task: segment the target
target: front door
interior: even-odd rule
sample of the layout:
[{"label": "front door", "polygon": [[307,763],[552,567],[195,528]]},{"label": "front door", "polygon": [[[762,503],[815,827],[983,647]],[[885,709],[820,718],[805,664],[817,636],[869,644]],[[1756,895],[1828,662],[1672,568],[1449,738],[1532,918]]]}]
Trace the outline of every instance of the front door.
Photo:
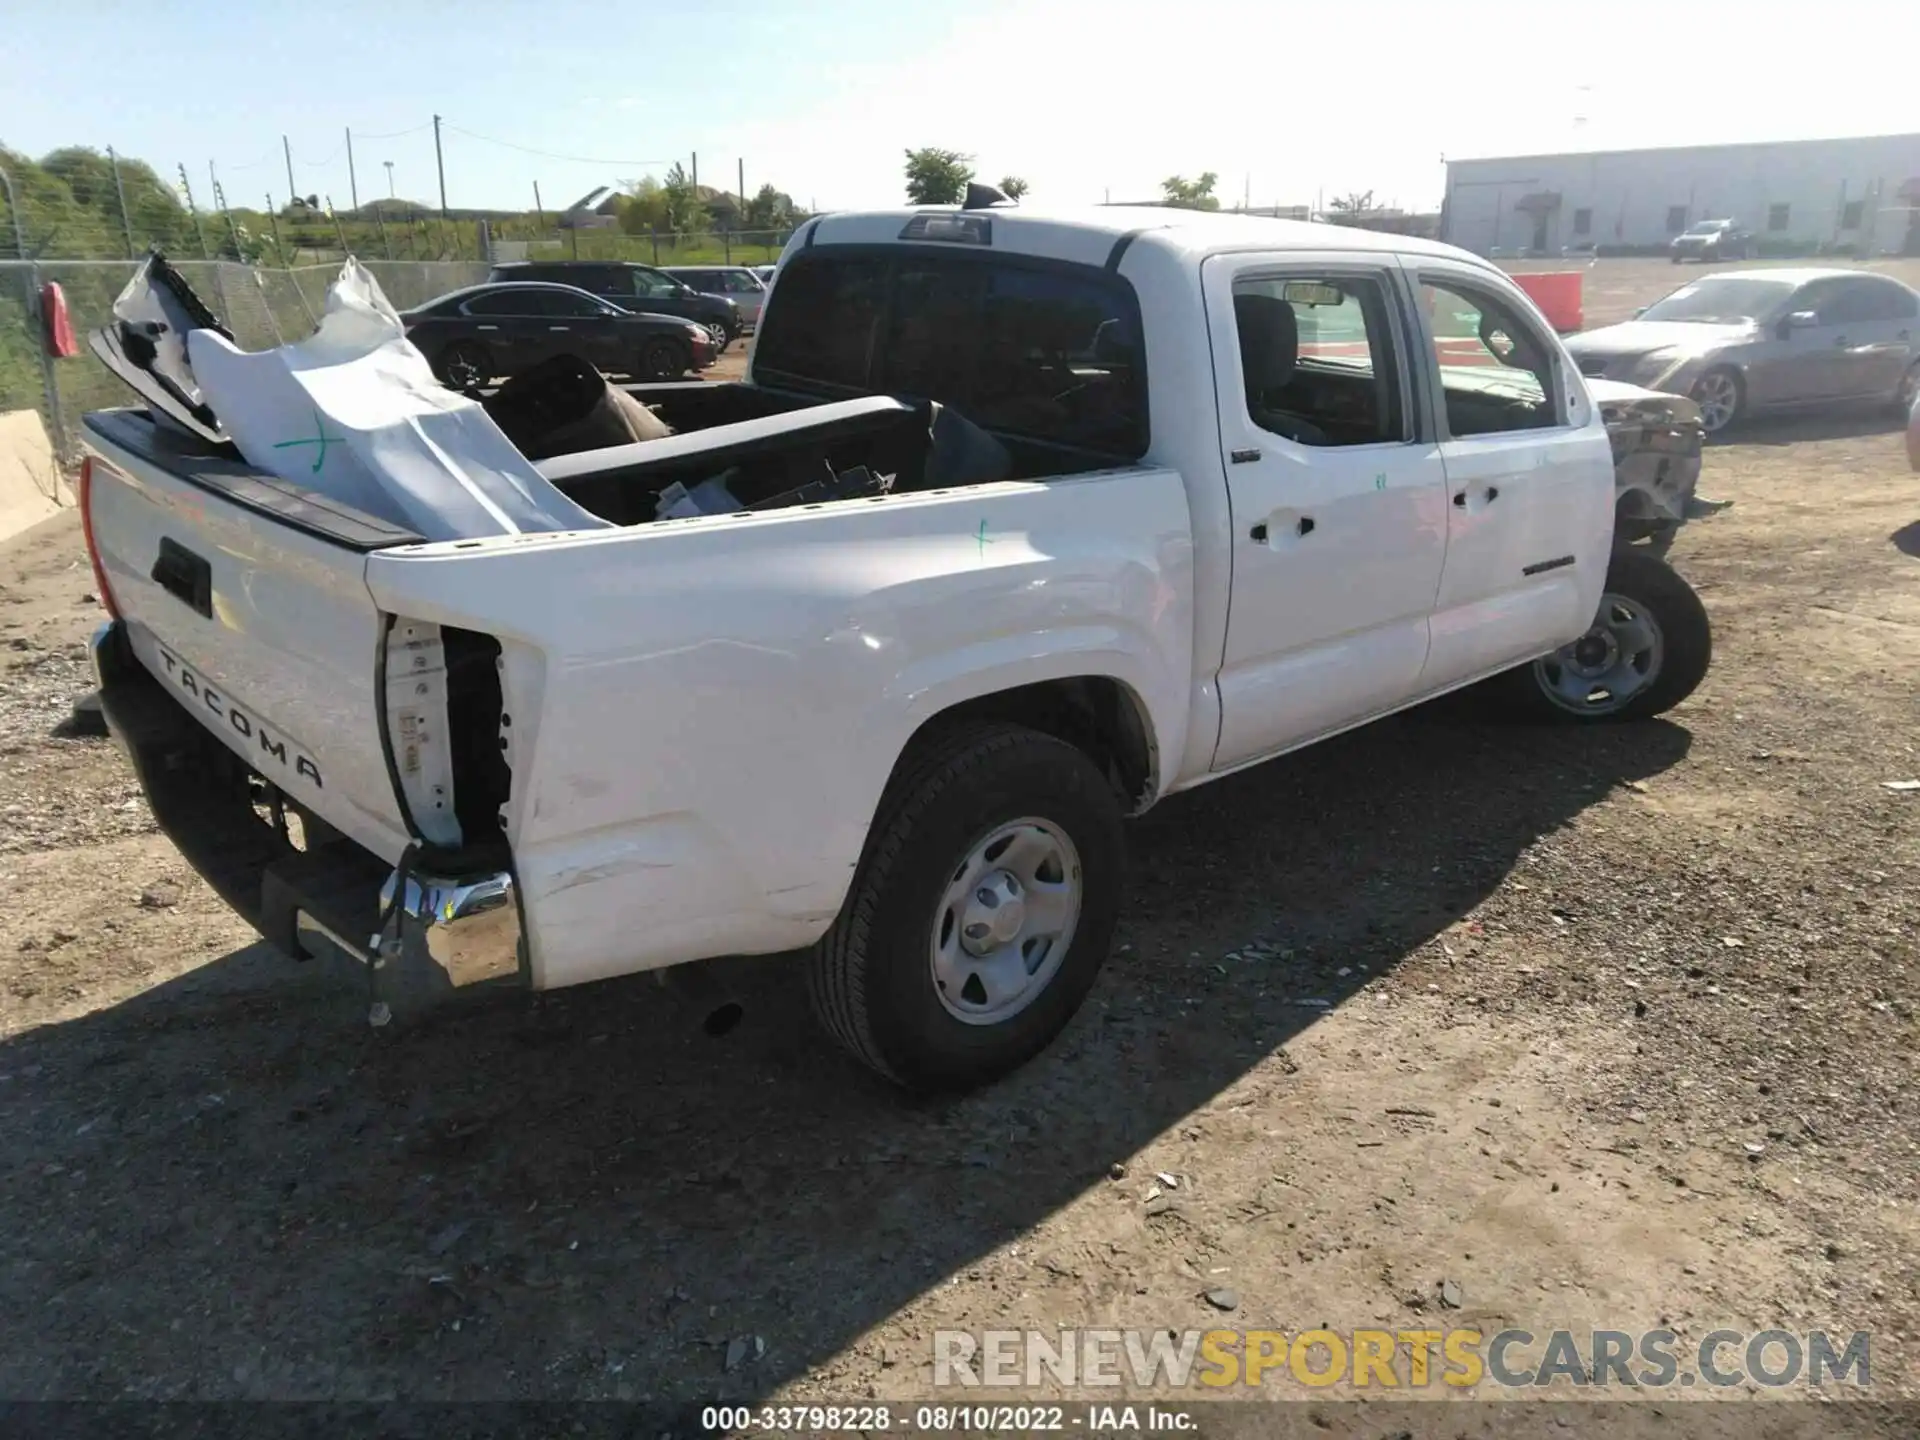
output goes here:
[{"label": "front door", "polygon": [[1603,577],[1581,572],[1606,563],[1613,520],[1613,463],[1609,438],[1560,346],[1511,284],[1469,264],[1422,257],[1405,261],[1419,289],[1419,316],[1434,363],[1424,369],[1433,385],[1447,489],[1445,567],[1433,616],[1432,643],[1425,681],[1428,689],[1457,685],[1551,651],[1586,629]]},{"label": "front door", "polygon": [[1203,269],[1232,526],[1232,581],[1225,654],[1219,681],[1222,721],[1214,768],[1223,770],[1287,749],[1395,708],[1418,689],[1428,649],[1428,620],[1443,566],[1446,538],[1444,474],[1437,449],[1414,404],[1403,282],[1391,257],[1367,260],[1348,254],[1229,255],[1208,259]]},{"label": "front door", "polygon": [[[1835,278],[1810,282],[1797,290],[1773,322],[1775,330],[1746,369],[1747,402],[1751,408],[1789,406],[1835,400],[1846,395],[1852,383],[1848,377],[1847,332],[1838,315],[1842,284]],[[1811,315],[1811,322],[1794,326],[1788,316]]]}]

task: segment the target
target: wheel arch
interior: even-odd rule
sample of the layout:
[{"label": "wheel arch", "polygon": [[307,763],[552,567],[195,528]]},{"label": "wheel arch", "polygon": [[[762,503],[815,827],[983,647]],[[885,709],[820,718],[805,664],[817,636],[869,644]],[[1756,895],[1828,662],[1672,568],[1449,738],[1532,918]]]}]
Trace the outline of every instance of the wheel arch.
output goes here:
[{"label": "wheel arch", "polygon": [[1162,758],[1149,712],[1140,695],[1126,682],[1109,675],[1087,674],[1025,683],[961,700],[929,716],[915,729],[896,760],[893,774],[898,775],[907,755],[929,736],[944,728],[972,722],[991,721],[1022,725],[1065,741],[1086,753],[1107,776],[1127,813],[1141,814],[1159,795]]}]

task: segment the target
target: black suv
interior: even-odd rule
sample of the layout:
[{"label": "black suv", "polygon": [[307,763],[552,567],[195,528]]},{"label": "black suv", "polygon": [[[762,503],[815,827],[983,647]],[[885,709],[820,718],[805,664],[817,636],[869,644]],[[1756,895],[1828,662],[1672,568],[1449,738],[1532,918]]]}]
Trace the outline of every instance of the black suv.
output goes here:
[{"label": "black suv", "polygon": [[736,305],[725,297],[700,294],[657,268],[632,262],[559,260],[498,263],[490,271],[489,283],[531,281],[567,284],[607,298],[623,308],[636,312],[672,315],[690,319],[719,331],[727,344],[740,334],[743,322]]}]

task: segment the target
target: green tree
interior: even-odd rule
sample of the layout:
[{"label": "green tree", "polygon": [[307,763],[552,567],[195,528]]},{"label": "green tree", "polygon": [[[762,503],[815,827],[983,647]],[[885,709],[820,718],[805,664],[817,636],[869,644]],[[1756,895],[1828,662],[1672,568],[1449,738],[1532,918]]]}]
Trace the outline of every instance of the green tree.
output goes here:
[{"label": "green tree", "polygon": [[943,205],[958,204],[964,199],[966,186],[973,178],[973,157],[949,150],[928,147],[905,151],[906,198],[913,205]]},{"label": "green tree", "polygon": [[1162,181],[1163,203],[1169,207],[1209,211],[1219,210],[1219,201],[1213,193],[1218,179],[1216,172],[1203,172],[1195,179],[1189,180],[1179,174]]},{"label": "green tree", "polygon": [[676,162],[669,170],[661,185],[667,223],[667,228],[675,232],[692,232],[702,228],[707,219],[705,206],[695,185],[683,166]]},{"label": "green tree", "polygon": [[998,188],[1012,200],[1019,201],[1029,192],[1030,186],[1026,180],[1016,175],[1007,175],[1000,180]]},{"label": "green tree", "polygon": [[628,184],[628,194],[618,209],[618,220],[623,231],[630,234],[646,234],[670,229],[667,201],[661,183],[651,175]]},{"label": "green tree", "polygon": [[750,230],[771,231],[784,229],[792,223],[796,208],[791,197],[769,184],[763,184],[759,191],[747,201],[743,215],[743,228]]}]

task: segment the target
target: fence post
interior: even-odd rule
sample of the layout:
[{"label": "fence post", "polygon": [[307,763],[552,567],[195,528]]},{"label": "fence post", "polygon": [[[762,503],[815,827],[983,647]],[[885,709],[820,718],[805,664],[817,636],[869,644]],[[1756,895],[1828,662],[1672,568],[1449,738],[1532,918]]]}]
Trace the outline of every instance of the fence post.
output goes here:
[{"label": "fence post", "polygon": [[731,231],[722,231],[724,260],[726,264],[731,265]]},{"label": "fence post", "polygon": [[109,146],[107,152],[116,192],[122,222],[126,248],[126,258],[130,260],[135,258],[135,244],[126,203],[122,179],[113,147]]},{"label": "fence post", "polygon": [[656,267],[659,263],[659,233],[657,227],[650,228],[651,252],[652,262]]}]

